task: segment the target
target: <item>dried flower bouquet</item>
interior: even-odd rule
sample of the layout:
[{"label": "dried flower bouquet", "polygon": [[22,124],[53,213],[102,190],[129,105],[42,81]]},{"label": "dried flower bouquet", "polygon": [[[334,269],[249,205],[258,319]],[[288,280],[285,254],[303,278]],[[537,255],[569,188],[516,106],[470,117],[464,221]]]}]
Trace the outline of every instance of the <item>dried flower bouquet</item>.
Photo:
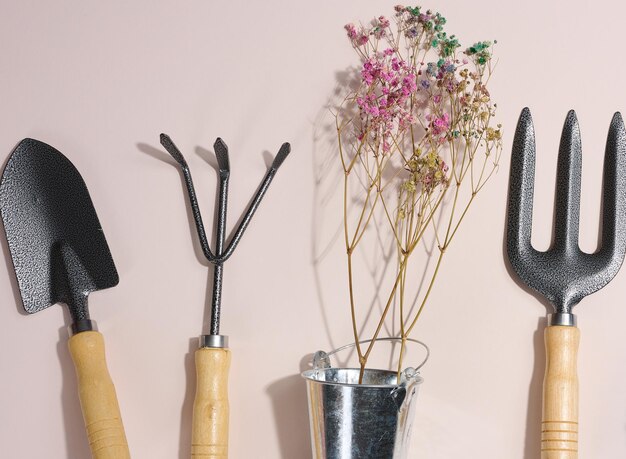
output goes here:
[{"label": "dried flower bouquet", "polygon": [[[348,37],[361,62],[357,85],[334,110],[339,154],[344,173],[344,232],[352,325],[362,376],[372,349],[388,317],[395,316],[402,343],[398,367],[400,373],[407,338],[414,328],[429,297],[443,258],[476,196],[497,169],[502,147],[500,124],[494,124],[496,104],[492,102],[487,86],[494,67],[492,56],[494,42],[482,41],[462,50],[459,40],[445,31],[446,20],[441,14],[420,8],[397,5],[392,19],[381,16],[368,25],[345,25]],[[398,265],[369,344],[360,344],[354,269],[355,252],[372,248],[362,244],[364,235],[371,226],[392,233]],[[409,259],[426,237],[436,242],[436,263],[425,284],[407,275]],[[413,300],[407,300],[410,286],[418,290]],[[397,307],[396,315],[389,315],[390,310]],[[375,218],[378,211],[383,218]]]}]

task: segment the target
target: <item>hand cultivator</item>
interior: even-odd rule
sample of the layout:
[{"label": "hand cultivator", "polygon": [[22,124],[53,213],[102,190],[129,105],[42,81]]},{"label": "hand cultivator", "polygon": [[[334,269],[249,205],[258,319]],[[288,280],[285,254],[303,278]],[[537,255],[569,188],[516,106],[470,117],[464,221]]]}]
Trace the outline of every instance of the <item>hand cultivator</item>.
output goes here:
[{"label": "hand cultivator", "polygon": [[220,335],[220,322],[222,283],[224,263],[233,253],[250,222],[277,171],[290,152],[290,144],[284,143],[281,147],[244,215],[229,244],[225,248],[225,231],[230,170],[228,151],[226,144],[219,138],[215,141],[214,147],[219,169],[219,200],[216,227],[216,243],[215,254],[210,249],[198,204],[189,168],[183,156],[168,136],[161,133],[161,144],[179,164],[183,174],[199,238],[203,252],[208,261],[215,265],[210,326],[210,334],[200,336],[199,348],[195,354],[197,377],[197,386],[193,412],[192,441],[191,457],[206,458],[226,458],[228,454],[228,428],[229,412],[227,388],[228,372],[231,360],[227,336]]}]

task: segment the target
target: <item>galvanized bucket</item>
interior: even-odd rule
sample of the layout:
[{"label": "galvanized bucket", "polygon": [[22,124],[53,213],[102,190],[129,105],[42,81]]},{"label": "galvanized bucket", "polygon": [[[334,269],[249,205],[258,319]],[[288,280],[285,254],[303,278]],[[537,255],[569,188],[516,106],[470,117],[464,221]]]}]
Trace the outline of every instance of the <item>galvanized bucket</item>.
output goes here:
[{"label": "galvanized bucket", "polygon": [[[399,384],[397,371],[370,369],[365,370],[362,384],[358,384],[360,370],[356,368],[333,368],[330,364],[330,356],[355,344],[347,345],[328,353],[319,350],[313,358],[313,368],[302,373],[307,385],[312,448],[314,459],[403,459],[407,457],[415,410],[415,400],[419,386],[423,381],[418,370],[426,363],[429,353],[428,347],[420,341],[407,339],[424,347],[426,355],[422,363],[414,368],[410,367],[402,371]],[[400,338],[382,338],[377,341],[400,341]]]}]

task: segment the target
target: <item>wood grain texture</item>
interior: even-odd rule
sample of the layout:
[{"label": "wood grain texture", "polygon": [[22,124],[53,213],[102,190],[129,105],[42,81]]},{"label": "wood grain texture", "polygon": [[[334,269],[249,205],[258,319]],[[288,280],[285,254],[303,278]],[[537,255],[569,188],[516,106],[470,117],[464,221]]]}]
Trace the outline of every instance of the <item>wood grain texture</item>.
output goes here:
[{"label": "wood grain texture", "polygon": [[579,386],[577,372],[577,356],[580,338],[579,328],[564,326],[550,326],[545,329],[546,363],[546,368],[543,387],[543,411],[541,445],[541,459],[578,459],[578,398]]},{"label": "wood grain texture", "polygon": [[130,455],[115,389],[106,364],[103,335],[93,330],[79,333],[71,337],[68,343],[70,352],[75,366],[78,382],[79,396],[87,435],[93,458],[98,459],[129,459]]},{"label": "wood grain texture", "polygon": [[228,457],[229,413],[228,390],[228,376],[231,359],[231,354],[228,349],[216,348],[200,348],[195,353],[195,360],[197,376],[197,384],[193,410],[192,439],[191,457],[199,459],[224,459]]}]

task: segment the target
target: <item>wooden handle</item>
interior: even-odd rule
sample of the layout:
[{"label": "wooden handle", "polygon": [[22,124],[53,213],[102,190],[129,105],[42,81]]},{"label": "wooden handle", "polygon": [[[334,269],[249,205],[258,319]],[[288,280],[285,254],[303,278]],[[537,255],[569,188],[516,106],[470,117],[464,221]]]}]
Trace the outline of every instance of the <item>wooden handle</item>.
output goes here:
[{"label": "wooden handle", "polygon": [[220,348],[200,348],[195,353],[195,360],[197,376],[197,384],[193,410],[192,440],[191,457],[201,459],[224,459],[228,457],[228,437],[229,413],[228,392],[227,388],[231,354],[228,349]]},{"label": "wooden handle", "polygon": [[543,406],[541,459],[578,459],[578,393],[579,389],[577,371],[577,355],[580,337],[579,329],[571,326],[548,326],[545,331],[546,361],[546,369],[543,388]]},{"label": "wooden handle", "polygon": [[103,335],[96,331],[87,331],[76,334],[69,339],[69,348],[75,367],[77,375],[80,402],[93,459],[130,459],[130,455],[114,386],[108,371],[106,363]]}]

